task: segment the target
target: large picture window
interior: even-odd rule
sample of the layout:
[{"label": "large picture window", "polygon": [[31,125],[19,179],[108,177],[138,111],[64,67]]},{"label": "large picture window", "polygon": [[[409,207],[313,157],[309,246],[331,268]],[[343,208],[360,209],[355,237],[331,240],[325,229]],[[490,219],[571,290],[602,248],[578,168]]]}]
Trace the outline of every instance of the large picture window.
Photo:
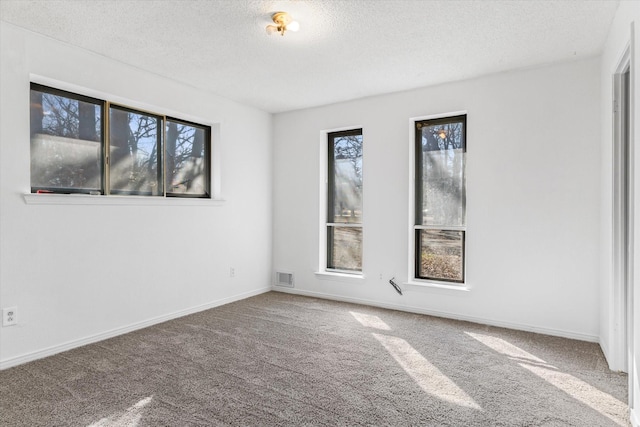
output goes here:
[{"label": "large picture window", "polygon": [[465,175],[466,147],[466,115],[419,121],[415,122],[415,223],[414,227],[415,249],[415,278],[464,283],[465,277],[466,188]]},{"label": "large picture window", "polygon": [[362,129],[328,133],[328,166],[327,235],[327,270],[350,272],[362,272],[362,216],[363,212],[362,193],[363,188],[362,169],[362,152],[363,146]]},{"label": "large picture window", "polygon": [[140,111],[124,106],[111,104],[106,101],[88,97],[32,83],[30,95],[31,115],[31,192],[106,194],[210,198],[210,177],[211,127],[152,113]]}]

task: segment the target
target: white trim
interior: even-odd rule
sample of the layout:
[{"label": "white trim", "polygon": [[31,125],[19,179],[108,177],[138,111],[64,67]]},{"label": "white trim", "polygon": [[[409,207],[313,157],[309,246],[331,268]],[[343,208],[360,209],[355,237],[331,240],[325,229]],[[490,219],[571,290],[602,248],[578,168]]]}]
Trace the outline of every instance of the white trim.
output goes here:
[{"label": "white trim", "polygon": [[325,270],[323,271],[314,272],[314,273],[318,279],[325,280],[329,280],[342,282],[349,283],[362,283],[365,278],[363,274],[359,272],[353,273],[342,272],[338,271]]},{"label": "white trim", "polygon": [[328,187],[328,163],[327,140],[330,130],[320,131],[319,138],[319,171],[318,175],[319,179],[319,203],[318,220],[319,229],[318,248],[319,252],[318,261],[318,268],[322,273],[326,269],[327,263],[327,232],[326,228]]},{"label": "white trim", "polygon": [[408,168],[409,174],[408,189],[409,193],[408,226],[408,234],[407,267],[407,278],[410,280],[415,278],[415,221],[415,150],[415,122],[420,119],[416,118],[409,118],[409,129],[408,133],[409,137],[409,163]]},{"label": "white trim", "polygon": [[[222,143],[221,130],[221,123],[214,123],[209,125],[211,128],[210,153],[210,186],[211,198],[214,200],[218,200],[222,201],[222,186],[221,182],[222,178],[222,152],[221,147]],[[200,122],[194,121],[194,122],[198,123]]]},{"label": "white trim", "polygon": [[226,200],[220,200],[200,198],[149,196],[90,195],[84,194],[44,194],[24,193],[23,196],[26,204],[35,205],[118,205],[141,206],[195,206],[210,207],[223,206]]},{"label": "white trim", "polygon": [[[622,91],[621,76],[630,64],[630,45],[627,44],[612,76],[612,105],[613,109],[612,150],[612,199],[612,252],[611,257],[612,271],[611,320],[611,343],[609,364],[611,369],[618,371],[628,371],[627,350],[628,343],[626,326],[628,326],[627,312],[628,290],[624,288],[626,283],[631,283],[631,272],[633,261],[632,233],[633,207],[633,173],[632,169],[633,161],[629,162],[629,168],[627,182],[629,186],[625,194],[623,190],[624,178],[620,172],[626,167],[622,152],[622,130],[623,122],[620,115]],[[624,215],[628,212],[623,212],[625,202],[628,202],[629,216],[627,224],[629,230],[623,230]],[[627,154],[628,159],[633,160],[633,153],[631,141],[629,141]],[[624,257],[628,250],[629,264],[625,270]],[[627,236],[630,240],[625,248]]]},{"label": "white trim", "polygon": [[640,427],[640,414],[639,416],[633,408],[631,409],[630,410],[630,421],[633,427]]},{"label": "white trim", "polygon": [[114,329],[80,339],[71,341],[44,349],[14,357],[0,361],[0,370],[6,369],[32,361],[57,354],[68,350],[114,337],[141,329],[170,320],[206,310],[254,296],[271,291],[271,287],[264,287],[259,289],[225,298],[153,318],[126,326]]},{"label": "white trim", "polygon": [[36,74],[30,73],[29,76],[30,82],[94,98],[104,101],[108,101],[113,104],[122,105],[131,108],[153,113],[154,114],[163,115],[196,123],[203,125],[212,126],[218,123],[199,116],[191,115],[185,113],[135,100],[116,95],[111,93],[93,89],[67,82]]},{"label": "white trim", "polygon": [[414,230],[434,230],[457,231],[466,231],[467,227],[465,226],[431,225],[414,225]]},{"label": "white trim", "polygon": [[413,137],[414,126],[413,123],[417,121],[431,120],[435,119],[446,118],[463,115],[467,115],[469,111],[465,110],[461,110],[459,111],[455,111],[451,112],[434,114],[430,115],[420,116],[410,118],[411,132],[412,132],[411,137]]},{"label": "white trim", "polygon": [[464,321],[480,324],[510,329],[530,332],[596,343],[598,343],[598,336],[569,331],[534,326],[520,323],[508,322],[492,319],[469,316],[443,311],[425,309],[418,307],[393,304],[365,299],[348,297],[332,294],[295,289],[273,288],[274,291],[318,298],[350,303],[377,307],[431,316]]},{"label": "white trim", "polygon": [[[637,92],[636,81],[638,63],[635,55],[637,50],[635,38],[635,23],[631,21],[630,28],[630,38],[629,42],[630,48],[629,73],[629,131],[630,151],[633,161],[631,167],[630,179],[631,183],[631,199],[630,203],[632,207],[630,214],[630,229],[633,236],[631,258],[633,267],[635,264],[636,253],[635,246],[637,242],[635,238],[635,167],[636,161],[635,156],[636,130],[635,125],[637,124],[636,107]],[[631,271],[630,284],[627,297],[627,322],[628,326],[627,331],[628,346],[627,350],[629,387],[628,396],[629,407],[633,411],[637,409],[636,405],[638,398],[636,385],[638,372],[636,364],[636,347],[639,343],[635,341],[636,329],[636,316],[634,308],[636,305],[636,287],[635,273],[633,269]],[[638,424],[639,421],[636,416],[634,411],[634,421]]]},{"label": "white trim", "polygon": [[469,291],[472,289],[466,284],[454,284],[446,282],[433,281],[427,280],[414,279],[408,281],[402,284],[411,287],[415,289],[439,289],[457,291]]}]

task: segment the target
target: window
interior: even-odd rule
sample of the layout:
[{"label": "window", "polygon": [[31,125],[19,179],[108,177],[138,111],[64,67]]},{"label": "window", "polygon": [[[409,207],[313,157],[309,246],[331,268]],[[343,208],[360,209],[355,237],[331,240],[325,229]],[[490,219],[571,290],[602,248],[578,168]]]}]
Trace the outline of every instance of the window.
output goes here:
[{"label": "window", "polygon": [[362,272],[362,191],[363,187],[362,172],[362,129],[328,133],[328,176],[327,221],[326,225],[327,233],[327,270],[349,272]]},{"label": "window", "polygon": [[211,139],[211,128],[171,118],[167,118],[166,141],[166,187],[167,195],[178,196],[190,196],[205,197],[208,193],[208,184],[210,180],[210,174],[208,150],[208,143]]},{"label": "window", "polygon": [[102,101],[66,92],[32,84],[30,98],[31,126],[31,187],[33,192],[40,190],[56,192],[77,193],[101,192],[103,187],[104,110]]},{"label": "window", "polygon": [[109,186],[111,194],[162,195],[163,191],[162,178],[162,117],[140,112],[124,107],[111,105],[109,109]]},{"label": "window", "polygon": [[109,103],[105,101],[31,83],[31,192],[137,195],[210,198],[210,165],[211,127]]},{"label": "window", "polygon": [[414,226],[415,260],[415,278],[460,283],[464,283],[465,275],[466,184],[465,179],[466,143],[466,115],[419,121],[415,122],[415,222]]}]

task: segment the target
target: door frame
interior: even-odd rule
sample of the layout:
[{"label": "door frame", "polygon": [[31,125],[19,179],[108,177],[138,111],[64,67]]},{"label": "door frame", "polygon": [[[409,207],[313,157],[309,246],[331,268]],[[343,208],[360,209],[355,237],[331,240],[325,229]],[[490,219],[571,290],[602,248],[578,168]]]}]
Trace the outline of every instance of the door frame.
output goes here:
[{"label": "door frame", "polygon": [[633,305],[634,295],[634,234],[635,152],[632,129],[633,117],[633,109],[631,45],[627,44],[613,75],[613,245],[612,257],[613,275],[611,324],[613,357],[611,361],[611,369],[627,372],[629,376],[629,405],[633,402],[633,386],[631,382],[634,375],[633,353],[634,339],[633,329],[634,321]]}]

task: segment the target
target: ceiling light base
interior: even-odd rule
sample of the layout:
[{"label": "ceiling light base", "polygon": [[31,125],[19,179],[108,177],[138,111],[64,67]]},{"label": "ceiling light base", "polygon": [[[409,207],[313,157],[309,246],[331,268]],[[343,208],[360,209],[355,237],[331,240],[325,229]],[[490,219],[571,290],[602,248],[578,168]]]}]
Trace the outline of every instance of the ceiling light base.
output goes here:
[{"label": "ceiling light base", "polygon": [[280,27],[288,25],[292,20],[291,16],[288,13],[284,12],[277,12],[272,15],[272,20]]},{"label": "ceiling light base", "polygon": [[277,12],[272,15],[272,20],[277,25],[268,25],[266,28],[268,34],[272,34],[276,32],[280,33],[283,36],[286,30],[295,31],[299,28],[299,24],[295,21],[293,21],[292,17],[288,13],[284,12]]}]

